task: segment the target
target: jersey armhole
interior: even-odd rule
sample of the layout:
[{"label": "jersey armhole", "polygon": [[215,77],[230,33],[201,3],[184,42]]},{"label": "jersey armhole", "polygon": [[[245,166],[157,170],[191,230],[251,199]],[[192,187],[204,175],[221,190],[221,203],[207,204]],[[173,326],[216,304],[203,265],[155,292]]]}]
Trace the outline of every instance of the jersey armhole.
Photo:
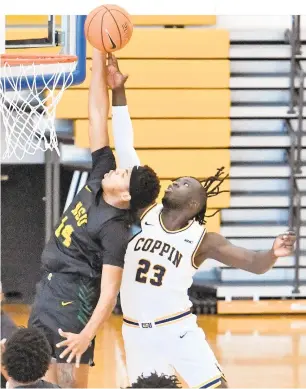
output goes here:
[{"label": "jersey armhole", "polygon": [[201,244],[206,233],[206,228],[203,228],[203,230],[196,247],[192,254],[191,259],[192,267],[196,269],[199,269],[199,267],[195,265],[195,262],[194,262],[197,251]]}]

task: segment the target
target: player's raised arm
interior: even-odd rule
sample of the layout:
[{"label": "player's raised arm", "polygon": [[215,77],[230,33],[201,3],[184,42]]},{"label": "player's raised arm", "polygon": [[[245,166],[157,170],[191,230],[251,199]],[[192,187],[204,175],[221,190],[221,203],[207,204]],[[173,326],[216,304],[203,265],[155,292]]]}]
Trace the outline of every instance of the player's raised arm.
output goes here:
[{"label": "player's raised arm", "polygon": [[133,128],[128,109],[125,91],[125,83],[128,77],[120,72],[117,59],[113,54],[108,54],[107,78],[107,82],[112,91],[112,123],[115,149],[117,153],[120,167],[123,168],[129,168],[136,165],[140,165],[140,161],[134,147],[134,137]]},{"label": "player's raised arm", "polygon": [[194,261],[195,264],[198,268],[206,258],[212,258],[226,265],[245,270],[257,274],[262,274],[271,269],[279,257],[283,257],[290,256],[293,252],[296,236],[294,232],[288,231],[283,234],[279,235],[275,240],[270,251],[254,251],[232,245],[226,238],[217,233],[208,233],[204,238]]},{"label": "player's raised arm", "polygon": [[93,49],[92,73],[89,91],[89,135],[91,152],[95,151],[109,145],[108,127],[109,99],[106,81],[106,56],[97,50]]}]

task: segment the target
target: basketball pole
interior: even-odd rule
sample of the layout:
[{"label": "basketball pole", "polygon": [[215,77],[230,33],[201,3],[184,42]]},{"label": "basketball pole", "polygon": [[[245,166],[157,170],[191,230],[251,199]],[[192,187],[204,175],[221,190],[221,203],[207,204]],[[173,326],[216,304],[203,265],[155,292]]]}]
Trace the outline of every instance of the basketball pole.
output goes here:
[{"label": "basketball pole", "polygon": [[60,158],[55,149],[52,151],[53,179],[53,229],[58,222],[60,217]]},{"label": "basketball pole", "polygon": [[53,218],[52,213],[53,215],[52,194],[52,153],[50,150],[46,150],[45,154],[44,152],[45,158],[45,242],[46,244],[49,240],[51,236],[53,228]]},{"label": "basketball pole", "polygon": [[55,226],[58,222],[60,217],[60,158],[55,150],[47,150],[45,153],[45,242],[48,242]]}]

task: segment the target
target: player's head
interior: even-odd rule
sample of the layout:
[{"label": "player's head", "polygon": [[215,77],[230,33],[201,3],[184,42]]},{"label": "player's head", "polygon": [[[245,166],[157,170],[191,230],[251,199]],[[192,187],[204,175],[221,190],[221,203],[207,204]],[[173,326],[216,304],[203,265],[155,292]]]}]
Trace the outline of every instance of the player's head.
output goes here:
[{"label": "player's head", "polygon": [[195,214],[201,209],[203,208],[206,202],[206,192],[204,188],[201,184],[196,178],[190,177],[182,177],[173,181],[165,191],[165,194],[162,200],[164,206],[169,208],[176,209],[180,209],[193,208]]},{"label": "player's head", "polygon": [[163,374],[159,375],[155,372],[156,373],[153,373],[149,376],[145,377],[142,375],[138,378],[136,382],[132,384],[131,388],[181,388],[180,384],[176,376],[168,376]]},{"label": "player's head", "polygon": [[[162,202],[165,207],[169,209],[179,209],[188,212],[190,219],[196,219],[201,224],[205,223],[204,219],[206,211],[208,197],[216,196],[217,194],[221,193],[220,188],[221,184],[227,176],[220,178],[223,173],[224,167],[218,169],[216,175],[209,177],[204,181],[200,181],[193,177],[182,177],[175,180],[166,190]],[[217,183],[215,186],[211,187],[216,181]]]},{"label": "player's head", "polygon": [[155,201],[160,191],[160,182],[154,170],[148,166],[135,166],[131,169],[120,169],[112,170],[105,175],[102,181],[103,191],[107,194],[117,198],[118,202],[122,204],[123,207],[138,210],[146,207]]},{"label": "player's head", "polygon": [[42,378],[47,372],[51,359],[51,348],[44,334],[42,334],[39,330],[32,328],[20,328],[14,332],[10,338],[5,344],[5,349],[2,355],[2,364],[6,370],[10,378],[20,383],[32,383]]}]

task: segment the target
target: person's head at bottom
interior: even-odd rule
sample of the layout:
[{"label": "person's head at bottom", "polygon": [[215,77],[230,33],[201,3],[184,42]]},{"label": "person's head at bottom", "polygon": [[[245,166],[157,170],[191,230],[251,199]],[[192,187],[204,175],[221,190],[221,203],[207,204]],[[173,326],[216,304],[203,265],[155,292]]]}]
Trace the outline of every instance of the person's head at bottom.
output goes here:
[{"label": "person's head at bottom", "polygon": [[137,381],[134,383],[129,387],[127,388],[181,388],[180,382],[176,376],[169,376],[162,374],[158,374],[155,372],[150,375],[151,376],[146,376],[142,375],[138,377]]},{"label": "person's head at bottom", "polygon": [[44,334],[34,328],[21,328],[16,330],[10,338],[5,344],[5,348],[2,357],[2,364],[6,371],[9,377],[8,385],[10,388],[15,387],[24,387],[28,386],[35,387],[54,387],[54,385],[41,381],[48,369],[51,359],[51,348]]},{"label": "person's head at bottom", "polygon": [[112,170],[104,175],[104,179],[102,181],[103,195],[113,204],[119,208],[128,209],[135,211],[145,208],[152,204],[156,199],[160,190],[160,182],[154,170],[148,166],[135,166],[130,169],[120,169]]}]

